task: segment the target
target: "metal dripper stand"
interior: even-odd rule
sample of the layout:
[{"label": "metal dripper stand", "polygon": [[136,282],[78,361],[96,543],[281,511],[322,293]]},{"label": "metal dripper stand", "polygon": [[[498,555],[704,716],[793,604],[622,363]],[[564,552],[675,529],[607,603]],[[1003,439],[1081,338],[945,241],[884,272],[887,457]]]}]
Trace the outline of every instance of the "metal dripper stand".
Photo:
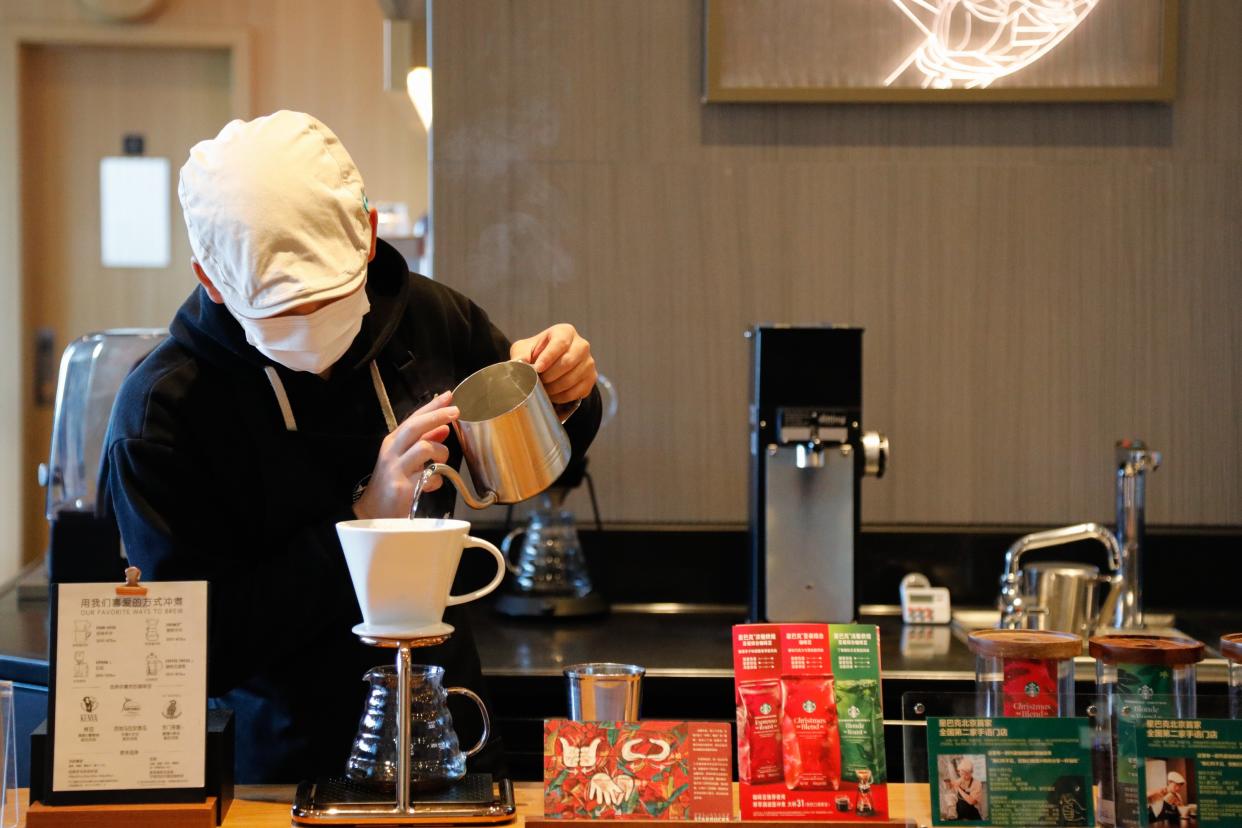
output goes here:
[{"label": "metal dripper stand", "polygon": [[450,639],[452,629],[445,632],[411,638],[399,638],[357,633],[363,644],[397,650],[396,663],[398,698],[397,741],[397,763],[395,800],[388,800],[373,788],[336,777],[301,783],[296,792],[292,808],[292,820],[295,825],[390,825],[503,823],[513,819],[516,809],[512,784],[508,779],[494,781],[488,774],[470,774],[447,791],[415,801],[411,801],[410,780],[411,726],[410,709],[411,650],[439,645]]}]

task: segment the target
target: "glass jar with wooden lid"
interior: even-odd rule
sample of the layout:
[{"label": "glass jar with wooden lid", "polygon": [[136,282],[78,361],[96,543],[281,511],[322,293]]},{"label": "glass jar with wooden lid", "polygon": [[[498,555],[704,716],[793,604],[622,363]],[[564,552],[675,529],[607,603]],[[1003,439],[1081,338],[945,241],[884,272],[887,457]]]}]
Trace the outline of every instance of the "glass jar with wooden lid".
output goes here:
[{"label": "glass jar with wooden lid", "polygon": [[1091,637],[1088,652],[1096,659],[1097,691],[1100,698],[1097,736],[1103,738],[1096,747],[1107,750],[1099,757],[1105,760],[1097,769],[1099,784],[1099,822],[1106,826],[1139,826],[1147,805],[1139,799],[1139,768],[1137,748],[1137,731],[1147,719],[1173,719],[1194,718],[1196,711],[1196,665],[1203,659],[1204,644],[1194,639],[1137,634],[1113,634]]},{"label": "glass jar with wooden lid", "polygon": [[1074,715],[1074,657],[1082,654],[1083,642],[1081,637],[1071,633],[1035,630],[984,629],[969,634],[968,643],[976,658],[976,709],[979,716],[1054,717]]}]

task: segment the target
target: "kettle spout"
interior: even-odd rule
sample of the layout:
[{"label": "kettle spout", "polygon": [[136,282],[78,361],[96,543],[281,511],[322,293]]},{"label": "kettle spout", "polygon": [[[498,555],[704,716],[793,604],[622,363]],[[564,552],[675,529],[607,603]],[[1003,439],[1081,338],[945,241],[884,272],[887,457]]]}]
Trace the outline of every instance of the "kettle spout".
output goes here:
[{"label": "kettle spout", "polygon": [[431,475],[440,475],[447,479],[454,487],[469,507],[479,510],[489,507],[497,502],[497,494],[493,491],[489,491],[482,497],[477,497],[455,469],[446,464],[434,463],[429,468]]}]

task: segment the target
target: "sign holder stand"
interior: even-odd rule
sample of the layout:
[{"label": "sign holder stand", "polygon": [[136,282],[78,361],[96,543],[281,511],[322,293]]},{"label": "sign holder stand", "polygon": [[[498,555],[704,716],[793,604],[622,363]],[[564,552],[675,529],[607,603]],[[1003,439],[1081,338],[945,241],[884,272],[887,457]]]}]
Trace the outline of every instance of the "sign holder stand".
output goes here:
[{"label": "sign holder stand", "polygon": [[[140,790],[109,790],[72,792],[47,798],[67,800],[62,804],[50,804],[39,801],[31,802],[26,812],[26,825],[30,828],[173,828],[213,828],[223,818],[216,796],[207,794],[205,789],[144,789]],[[149,589],[138,582],[142,571],[132,566],[125,569],[126,583],[114,587],[116,597],[125,599],[144,598]],[[51,695],[49,710],[54,712],[56,687],[56,652],[58,607],[57,590],[53,588],[51,614]],[[54,719],[50,717],[46,768],[47,791],[51,791]],[[95,797],[102,801],[90,802]]]}]

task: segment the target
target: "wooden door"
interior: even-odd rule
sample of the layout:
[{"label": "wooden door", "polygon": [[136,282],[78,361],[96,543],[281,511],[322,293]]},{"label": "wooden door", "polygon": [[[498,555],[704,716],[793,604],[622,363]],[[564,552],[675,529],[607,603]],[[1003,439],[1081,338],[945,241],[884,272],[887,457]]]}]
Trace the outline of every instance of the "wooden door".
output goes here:
[{"label": "wooden door", "polygon": [[[43,555],[47,536],[43,489],[37,482],[36,469],[47,457],[51,435],[55,373],[67,342],[87,332],[116,327],[166,327],[195,283],[189,264],[190,252],[176,194],[177,172],[195,141],[214,135],[230,117],[230,56],[227,49],[84,45],[26,45],[20,57],[22,284],[23,443],[22,462],[22,563],[28,563]],[[170,158],[171,254],[169,267],[157,269],[106,268],[100,263],[100,159],[121,154],[123,135],[142,134],[147,156]],[[38,382],[39,361],[53,375]],[[51,336],[51,346],[36,347],[37,339]]]}]

